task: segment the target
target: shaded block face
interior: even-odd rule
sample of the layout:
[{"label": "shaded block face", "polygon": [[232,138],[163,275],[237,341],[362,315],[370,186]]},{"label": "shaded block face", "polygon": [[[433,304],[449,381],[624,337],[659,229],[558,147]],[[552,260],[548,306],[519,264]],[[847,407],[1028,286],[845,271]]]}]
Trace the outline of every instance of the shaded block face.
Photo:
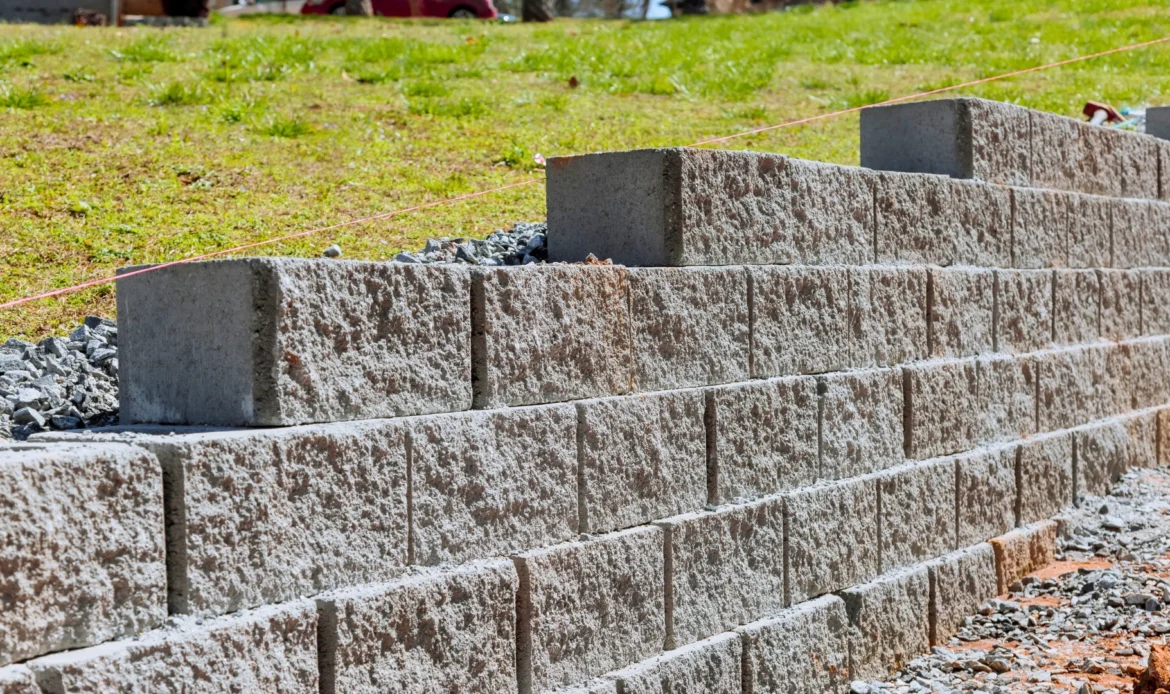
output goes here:
[{"label": "shaded block face", "polygon": [[1099,270],[1098,274],[1100,278],[1101,288],[1100,321],[1101,329],[1100,334],[1104,339],[1118,341],[1139,337],[1142,333],[1141,299],[1141,280],[1140,273],[1136,271],[1110,270]]},{"label": "shaded block face", "polygon": [[792,605],[822,594],[835,591],[870,580],[878,574],[877,485],[873,477],[864,477],[797,491],[785,496],[785,511],[788,528],[788,604]]},{"label": "shaded block face", "polygon": [[629,270],[631,315],[637,391],[652,391],[742,381],[748,378],[749,351],[748,278],[743,268],[640,268]]},{"label": "shaded block face", "polygon": [[1068,267],[1067,233],[1069,224],[1069,209],[1072,198],[1069,194],[1049,190],[1013,189],[1013,233],[1013,268],[1039,268]]},{"label": "shaded block face", "polygon": [[733,633],[723,633],[709,639],[664,654],[610,675],[616,681],[622,694],[684,694],[690,692],[708,692],[712,694],[740,694],[743,690],[741,670],[742,648],[739,636]]},{"label": "shaded block face", "polygon": [[1170,334],[1170,270],[1152,269],[1140,270],[1140,289],[1141,305],[1140,312],[1142,327],[1142,334],[1148,336]]},{"label": "shaded block face", "polygon": [[1053,272],[1041,270],[1000,270],[996,272],[998,285],[998,320],[996,328],[997,350],[1021,353],[1034,351],[1049,346],[1053,338]]},{"label": "shaded block face", "polygon": [[877,262],[884,264],[921,264],[951,265],[956,262],[957,242],[960,228],[955,209],[952,181],[946,177],[904,173],[884,173],[879,176],[876,195],[877,225]]},{"label": "shaded block face", "polygon": [[820,398],[821,465],[819,475],[823,479],[844,479],[895,466],[904,460],[903,404],[902,371],[895,368],[865,371],[851,371],[823,376],[818,379]]},{"label": "shaded block face", "polygon": [[1170,201],[1170,142],[1163,141],[1159,141],[1156,146],[1159,165],[1159,199],[1165,201]]},{"label": "shaded block face", "polygon": [[899,670],[915,657],[929,650],[930,639],[929,628],[929,575],[925,565],[885,575],[870,583],[845,590],[841,594],[846,604],[850,621],[850,640],[853,677],[871,679],[884,678]]},{"label": "shaded block face", "polygon": [[607,532],[702,508],[707,499],[705,409],[704,393],[699,390],[685,390],[577,402],[579,458],[579,499],[582,505],[582,532]]},{"label": "shaded block face", "polygon": [[917,463],[912,463],[882,473],[877,477],[880,500],[880,568],[883,572],[937,557],[956,548],[956,471],[954,461],[946,459]]},{"label": "shaded block face", "polygon": [[1012,207],[1011,190],[1000,186],[973,181],[952,181],[954,209],[959,224],[955,258],[956,264],[983,267],[1007,267],[1011,265],[1011,239]]},{"label": "shaded block face", "polygon": [[114,691],[136,694],[183,691],[195,694],[217,694],[223,692],[256,692],[264,694],[314,694],[319,691],[316,609],[311,603],[303,602],[265,608],[199,623],[182,619],[177,626],[150,632],[137,638],[49,656],[28,663],[40,679],[57,683],[57,690],[66,694],[92,694]]},{"label": "shaded block face", "polygon": [[1103,496],[1108,494],[1113,484],[1120,480],[1129,467],[1129,434],[1121,423],[1114,421],[1080,430],[1075,432],[1074,468],[1076,473],[1075,486],[1075,493],[1078,500],[1085,495]]},{"label": "shaded block face", "polygon": [[1047,352],[1037,356],[1040,372],[1039,431],[1053,431],[1070,427],[1107,416],[1107,411],[1113,397],[1106,387],[1106,358],[1107,348],[1094,346]]},{"label": "shaded block face", "polygon": [[[1095,341],[1101,333],[1103,289],[1111,288],[1110,273],[1103,271],[1099,274],[1096,270],[1062,270],[1053,271],[1053,340],[1057,345],[1076,344]],[[1107,287],[1102,287],[1103,281]]]},{"label": "shaded block face", "polygon": [[1170,140],[1170,107],[1152,107],[1147,109],[1146,114],[1146,133],[1161,140]]},{"label": "shaded block face", "polygon": [[476,407],[481,408],[535,404],[626,393],[632,390],[634,377],[628,279],[625,267],[552,265],[478,270],[474,277],[472,304],[475,360],[473,375]]},{"label": "shaded block face", "polygon": [[983,543],[952,553],[928,564],[932,613],[930,641],[932,646],[942,645],[961,628],[967,616],[976,613],[981,605],[998,594],[998,586],[994,550],[990,544]]},{"label": "shaded block face", "polygon": [[929,270],[929,356],[942,358],[971,356],[994,350],[995,287],[995,273],[985,269],[958,269],[938,268]]},{"label": "shaded block face", "polygon": [[979,394],[979,373],[974,360],[940,362],[904,367],[907,416],[906,457],[915,461],[965,451],[977,445],[981,432],[980,416],[982,403]]},{"label": "shaded block face", "polygon": [[520,581],[517,606],[519,692],[528,694],[587,680],[659,653],[664,643],[664,560],[663,533],[659,528],[644,527],[525,553],[514,558]]},{"label": "shaded block face", "polygon": [[1159,426],[1157,419],[1159,412],[1147,412],[1122,418],[1121,423],[1125,429],[1128,440],[1128,455],[1127,468],[1152,468],[1158,466]]},{"label": "shaded block face", "polygon": [[479,559],[563,541],[578,534],[576,410],[572,404],[566,404],[435,416],[411,421],[413,563],[431,565]]},{"label": "shaded block face", "polygon": [[372,694],[389,691],[448,691],[494,693],[515,688],[515,595],[518,583],[515,569],[510,559],[464,565],[450,572],[418,574],[392,583],[366,586],[316,598],[327,640],[323,649],[321,692],[328,693]]},{"label": "shaded block face", "polygon": [[752,376],[757,378],[833,371],[850,366],[850,283],[849,270],[845,268],[762,266],[748,269],[751,280],[752,304]]},{"label": "shaded block face", "polygon": [[1027,524],[1047,519],[1058,514],[1073,503],[1074,483],[1073,456],[1073,435],[1068,433],[1037,437],[1020,445],[1018,464],[1018,522]]},{"label": "shaded block face", "polygon": [[1104,350],[1104,378],[1101,389],[1101,407],[1105,416],[1119,414],[1163,404],[1168,400],[1166,380],[1160,376],[1168,370],[1167,340],[1163,336],[1111,345]]},{"label": "shaded block face", "polygon": [[979,358],[977,362],[980,409],[979,415],[980,429],[979,439],[981,443],[1013,440],[1029,436],[1037,431],[1037,397],[1039,377],[1038,360],[1032,357],[991,356]]},{"label": "shaded block face", "polygon": [[79,648],[152,629],[167,617],[162,478],[157,459],[142,449],[111,445],[19,445],[0,447],[0,565],[4,567],[0,593],[0,666],[57,650]]},{"label": "shaded block face", "polygon": [[1015,526],[1016,474],[1017,446],[983,450],[958,456],[956,460],[957,490],[958,546],[968,546],[1010,531]]},{"label": "shaded block face", "polygon": [[1069,219],[1069,268],[1108,268],[1112,265],[1111,216],[1112,198],[1079,194],[1071,197],[1071,205]]},{"label": "shaded block face", "polygon": [[994,551],[997,576],[997,594],[1007,594],[1010,585],[1030,573],[1051,564],[1055,559],[1057,528],[1057,522],[1048,520],[1036,523],[1006,534],[990,541]]},{"label": "shaded block face", "polygon": [[852,358],[854,367],[873,367],[890,366],[924,358],[927,352],[927,275],[924,269],[894,268],[861,268],[852,272]]},{"label": "shaded block face", "polygon": [[468,270],[454,266],[428,267],[397,264],[270,258],[258,258],[185,264],[118,280],[119,315],[123,316],[120,344],[123,422],[271,426],[398,416],[467,409],[471,405],[470,287]]},{"label": "shaded block face", "polygon": [[742,636],[744,653],[744,690],[762,694],[780,694],[790,692],[844,693],[852,676],[849,666],[848,616],[843,601],[837,596],[829,595],[791,607],[773,616],[741,627],[736,631]]}]

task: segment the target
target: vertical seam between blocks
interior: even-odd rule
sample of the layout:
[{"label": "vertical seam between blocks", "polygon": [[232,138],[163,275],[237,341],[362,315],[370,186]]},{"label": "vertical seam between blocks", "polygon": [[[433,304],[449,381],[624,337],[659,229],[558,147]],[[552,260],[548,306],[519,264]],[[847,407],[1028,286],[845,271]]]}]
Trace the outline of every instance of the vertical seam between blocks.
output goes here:
[{"label": "vertical seam between blocks", "polygon": [[1015,493],[1014,505],[1015,527],[1017,528],[1022,527],[1022,510],[1023,486],[1022,463],[1022,446],[1016,446],[1014,453]]},{"label": "vertical seam between blocks", "polygon": [[1075,432],[1072,436],[1071,466],[1072,472],[1072,505],[1075,507],[1079,506],[1079,469],[1080,465],[1079,456],[1079,450],[1080,436]]},{"label": "vertical seam between blocks", "polygon": [[472,409],[482,409],[488,407],[491,395],[489,383],[486,324],[486,273],[474,270],[471,275],[471,294],[470,299],[471,321],[471,351]]},{"label": "vertical seam between blocks", "polygon": [[336,660],[338,636],[337,615],[337,604],[331,601],[317,600],[316,607],[318,620],[317,625],[317,654],[319,679],[318,690],[320,694],[336,694]]},{"label": "vertical seam between blocks", "polygon": [[576,458],[577,466],[576,475],[577,493],[578,533],[589,533],[588,509],[585,486],[585,439],[586,419],[585,406],[579,402],[575,407],[576,413]]},{"label": "vertical seam between blocks", "polygon": [[781,499],[782,509],[782,536],[783,558],[783,588],[784,592],[783,603],[788,608],[792,603],[792,591],[790,569],[791,558],[789,549],[790,545],[790,511],[788,503],[788,499],[785,497]]},{"label": "vertical seam between blocks", "polygon": [[704,394],[704,424],[706,444],[706,467],[707,501],[708,505],[717,505],[719,501],[719,464],[717,450],[718,427],[715,394],[712,390],[707,390]]},{"label": "vertical seam between blocks", "polygon": [[879,478],[873,481],[876,488],[876,512],[877,517],[876,521],[877,531],[876,551],[877,557],[877,571],[876,575],[881,575],[884,571],[883,561],[884,531],[882,504],[883,493],[881,479]]},{"label": "vertical seam between blocks", "polygon": [[406,463],[406,501],[407,539],[407,565],[415,565],[414,509],[413,478],[413,433],[407,429],[404,435],[404,443]]},{"label": "vertical seam between blocks", "polygon": [[755,312],[755,300],[754,296],[755,288],[755,284],[753,274],[748,267],[742,267],[746,277],[748,328],[748,379],[756,378],[755,361],[755,325],[756,321]]},{"label": "vertical seam between blocks", "polygon": [[926,271],[926,326],[927,348],[926,355],[928,359],[935,355],[935,317],[934,313],[935,303],[935,270],[928,268]]},{"label": "vertical seam between blocks", "polygon": [[668,524],[659,525],[663,533],[664,561],[664,629],[665,633],[664,650],[674,650],[677,646],[674,624],[674,590],[673,543],[675,526]]},{"label": "vertical seam between blocks", "polygon": [[999,270],[992,270],[993,283],[992,290],[993,296],[992,319],[992,352],[999,352],[998,343],[1000,316],[1000,274]]},{"label": "vertical seam between blocks", "polygon": [[513,557],[513,563],[517,573],[518,583],[515,603],[516,609],[516,665],[517,687],[519,694],[533,694],[531,612],[531,576],[525,559],[521,557]]},{"label": "vertical seam between blocks", "polygon": [[912,372],[904,366],[901,370],[902,378],[903,402],[903,453],[906,458],[912,458],[913,440],[913,413]]}]

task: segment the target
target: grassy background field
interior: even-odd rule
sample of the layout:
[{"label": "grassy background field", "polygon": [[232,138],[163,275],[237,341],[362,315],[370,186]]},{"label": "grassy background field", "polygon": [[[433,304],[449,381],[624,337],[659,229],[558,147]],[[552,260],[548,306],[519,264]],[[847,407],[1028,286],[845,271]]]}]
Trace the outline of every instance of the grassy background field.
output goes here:
[{"label": "grassy background field", "polygon": [[[543,26],[453,21],[259,18],[219,21],[205,29],[86,29],[0,25],[0,302],[106,275],[123,265],[179,258],[540,176],[534,157],[608,149],[677,145],[1169,35],[1170,3],[1129,0],[954,0],[894,1],[881,0],[758,15],[649,22],[562,20]],[[538,185],[268,247],[261,254],[317,255],[330,243],[340,243],[347,258],[384,260],[430,236],[482,236],[513,221],[544,218],[543,185]],[[963,92],[1075,116],[1089,97],[1124,105],[1170,103],[1170,47],[1158,46],[970,89]],[[728,142],[720,146],[781,152],[835,163],[858,163],[857,115]],[[85,313],[113,315],[113,289],[107,286],[0,312],[0,335],[32,338],[71,329]]]}]

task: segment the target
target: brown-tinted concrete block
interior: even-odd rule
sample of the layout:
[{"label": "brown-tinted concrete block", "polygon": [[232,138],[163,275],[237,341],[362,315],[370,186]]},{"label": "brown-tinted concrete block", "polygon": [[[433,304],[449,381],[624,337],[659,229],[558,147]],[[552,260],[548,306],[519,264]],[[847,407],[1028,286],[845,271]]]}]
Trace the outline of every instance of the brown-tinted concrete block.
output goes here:
[{"label": "brown-tinted concrete block", "polygon": [[1012,225],[1013,251],[1013,268],[1041,268],[1068,267],[1068,236],[1070,196],[1056,191],[1018,188],[1013,190],[1013,221]]},{"label": "brown-tinted concrete block", "polygon": [[995,554],[998,589],[1000,595],[1006,594],[1010,585],[1032,572],[1043,568],[1055,560],[1057,524],[1049,519],[1013,531],[990,541]]},{"label": "brown-tinted concrete block", "polygon": [[1053,325],[1053,272],[1046,270],[1000,270],[996,272],[998,285],[997,297],[998,305],[996,332],[996,346],[999,351],[1023,353],[1041,349],[1051,344]]},{"label": "brown-tinted concrete block", "polygon": [[1096,341],[1100,333],[1101,318],[1100,314],[1102,289],[1097,270],[1067,270],[1061,269],[1053,271],[1054,305],[1053,325],[1054,341],[1056,345],[1070,345]]},{"label": "brown-tinted concrete block", "polygon": [[1103,269],[1098,271],[1101,295],[1100,314],[1101,337],[1108,340],[1120,341],[1141,336],[1141,277],[1138,271],[1112,270]]}]

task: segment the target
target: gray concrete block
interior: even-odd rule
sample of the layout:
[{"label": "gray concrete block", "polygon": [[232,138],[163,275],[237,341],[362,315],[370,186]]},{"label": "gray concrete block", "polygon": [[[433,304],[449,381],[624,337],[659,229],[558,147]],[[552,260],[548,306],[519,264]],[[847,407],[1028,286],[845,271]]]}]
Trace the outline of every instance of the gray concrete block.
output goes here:
[{"label": "gray concrete block", "polygon": [[1119,341],[1138,337],[1142,334],[1141,295],[1141,274],[1137,271],[1115,270],[1102,269],[1098,271],[1101,298],[1100,313],[1101,337],[1107,340]]},{"label": "gray concrete block", "polygon": [[820,479],[844,479],[895,466],[904,461],[903,400],[902,373],[899,368],[863,371],[847,371],[818,377],[820,397]]},{"label": "gray concrete block", "polygon": [[932,362],[903,367],[905,402],[905,454],[908,459],[919,460],[965,451],[977,445],[982,432],[980,417],[982,403],[979,393],[978,368],[974,359]]},{"label": "gray concrete block", "polygon": [[283,258],[254,258],[185,264],[119,279],[121,417],[124,423],[148,422],[262,426],[386,417],[468,409],[471,404],[470,284],[468,271],[457,266],[431,266]]},{"label": "gray concrete block", "polygon": [[863,679],[883,679],[898,671],[915,657],[927,652],[930,646],[930,595],[928,570],[924,565],[883,575],[873,582],[844,590],[841,595],[845,602],[850,621],[850,648],[853,677]]},{"label": "gray concrete block", "polygon": [[848,620],[844,602],[837,596],[828,595],[782,610],[777,614],[741,627],[737,631],[743,640],[744,658],[744,691],[756,694],[845,694],[852,676],[849,663]]},{"label": "gray concrete block", "polygon": [[879,175],[876,189],[877,249],[876,261],[881,264],[944,265],[955,265],[959,232],[951,179],[944,176],[886,172]]},{"label": "gray concrete block", "polygon": [[635,390],[652,391],[743,381],[749,378],[750,342],[748,276],[743,268],[636,268],[629,270],[630,312],[633,336],[633,351],[635,366]]},{"label": "gray concrete block", "polygon": [[162,478],[156,458],[141,449],[115,445],[18,444],[0,447],[0,565],[3,569],[0,593],[0,666],[57,650],[84,647],[154,628],[167,617]]},{"label": "gray concrete block", "polygon": [[1170,267],[1170,224],[1170,202],[1151,201],[1148,208],[1149,220],[1149,226],[1152,231],[1147,240],[1150,249],[1148,264],[1163,267]]},{"label": "gray concrete block", "polygon": [[1013,203],[1012,246],[1013,267],[1021,269],[1068,267],[1068,235],[1070,211],[1072,196],[1063,192],[1020,188],[1012,190]]},{"label": "gray concrete block", "polygon": [[927,351],[927,273],[925,269],[869,267],[852,271],[852,364],[855,368],[891,366],[914,360],[925,358]]},{"label": "gray concrete block", "polygon": [[1170,335],[1170,269],[1145,269],[1140,271],[1140,315],[1142,327],[1142,334],[1146,336],[1165,335]]},{"label": "gray concrete block", "polygon": [[1170,142],[1159,140],[1155,146],[1157,151],[1159,174],[1159,199],[1163,201],[1170,201]]},{"label": "gray concrete block", "polygon": [[928,461],[909,463],[877,475],[880,517],[880,571],[885,572],[940,556],[957,548],[956,469],[954,461],[949,459],[937,459]]},{"label": "gray concrete block", "polygon": [[996,348],[1000,351],[1023,353],[1045,348],[1053,342],[1053,272],[1044,270],[997,270],[996,274],[998,286],[997,301]]},{"label": "gray concrete block", "polygon": [[988,269],[960,268],[930,268],[929,272],[929,320],[928,327],[929,357],[952,358],[969,356],[992,351],[994,346],[995,290],[995,273]]},{"label": "gray concrete block", "polygon": [[1099,143],[1095,143],[1096,154],[1106,161],[1116,162],[1121,171],[1121,196],[1131,198],[1159,199],[1159,179],[1158,140],[1151,136],[1105,128]]},{"label": "gray concrete block", "polygon": [[1013,446],[984,448],[956,457],[958,547],[968,546],[1010,531],[1016,524],[1017,481],[1016,477],[1017,447]]},{"label": "gray concrete block", "polygon": [[513,563],[507,559],[464,565],[446,572],[425,571],[391,583],[373,584],[318,596],[316,601],[321,623],[321,693],[370,694],[391,691],[447,691],[492,693],[513,690],[516,682],[515,600],[518,581]]},{"label": "gray concrete block", "polygon": [[956,247],[956,264],[980,267],[1010,267],[1012,260],[1012,195],[1010,189],[976,181],[952,180],[954,211],[959,226]]},{"label": "gray concrete block", "polygon": [[618,690],[618,684],[616,680],[604,678],[594,678],[588,681],[565,687],[557,687],[553,689],[547,690],[545,694],[621,694]]},{"label": "gray concrete block", "polygon": [[28,662],[40,681],[49,683],[56,694],[92,694],[115,691],[130,694],[152,694],[156,692],[183,692],[193,694],[218,694],[222,692],[255,692],[265,694],[317,694],[319,686],[316,609],[308,601],[261,608],[201,622],[186,617],[170,627],[153,631],[131,640],[117,641],[81,650],[60,653]]},{"label": "gray concrete block", "polygon": [[841,267],[780,266],[749,267],[752,299],[751,303],[752,377],[759,378],[840,370],[851,366],[850,311],[850,270]]},{"label": "gray concrete block", "polygon": [[1074,270],[1058,269],[1053,272],[1053,342],[1058,345],[1070,345],[1096,341],[1101,334],[1102,316],[1102,297],[1105,290],[1101,285],[1110,281],[1108,277],[1099,277],[1097,270]]},{"label": "gray concrete block", "polygon": [[1073,435],[1066,432],[1058,434],[1048,434],[1036,437],[1021,444],[1019,451],[1017,479],[1018,483],[1017,524],[1027,524],[1051,518],[1072,505],[1074,498]]},{"label": "gray concrete block", "polygon": [[1163,375],[1170,366],[1165,337],[1155,337],[1129,341],[1104,348],[1105,374],[1101,389],[1101,400],[1102,416],[1121,414],[1166,403],[1170,393]]},{"label": "gray concrete block", "polygon": [[1009,185],[1028,185],[1031,154],[1029,112],[1025,109],[989,100],[962,98],[937,100],[865,108],[861,114],[861,162],[864,167],[885,170],[942,174],[954,178],[972,178]]},{"label": "gray concrete block", "polygon": [[577,403],[578,433],[580,532],[604,532],[643,524],[657,519],[703,508],[707,500],[706,430],[704,421],[705,393],[697,389],[615,397]]},{"label": "gray concrete block", "polygon": [[1112,267],[1121,269],[1161,265],[1158,261],[1161,255],[1160,249],[1155,243],[1151,203],[1143,200],[1118,199],[1111,202],[1111,219],[1113,244]]},{"label": "gray concrete block", "polygon": [[835,591],[870,580],[879,573],[877,484],[872,475],[799,490],[785,496],[785,511],[787,526],[787,604],[793,605],[823,594]]},{"label": "gray concrete block", "polygon": [[[1041,188],[1074,191],[1113,197],[1126,196],[1125,168],[1128,163],[1140,161],[1141,144],[1131,133],[1129,138],[1114,137],[1121,133],[1050,113],[1032,111],[1032,158],[1031,171],[1032,185]],[[1139,177],[1134,177],[1133,186],[1138,187]],[[1136,146],[1140,152],[1130,153]]]},{"label": "gray concrete block", "polygon": [[657,522],[664,532],[667,556],[667,648],[675,648],[731,629],[785,607],[784,512],[782,498],[773,498],[744,505],[721,508],[714,512],[689,514]]},{"label": "gray concrete block", "polygon": [[1111,212],[1113,199],[1107,197],[1077,194],[1070,197],[1071,206],[1069,216],[1069,238],[1068,242],[1069,268],[1111,268],[1112,257],[1111,238],[1112,227]]},{"label": "gray concrete block", "polygon": [[708,501],[715,504],[760,497],[811,484],[816,480],[819,472],[817,436],[818,408],[816,378],[801,376],[714,387],[707,390]]},{"label": "gray concrete block", "polygon": [[546,403],[626,393],[634,388],[634,361],[627,271],[623,267],[574,265],[532,265],[512,268],[476,269],[472,285],[472,376],[476,408]]},{"label": "gray concrete block", "polygon": [[4,667],[0,667],[0,694],[43,694],[42,689],[37,685],[33,671],[22,665],[11,665]]},{"label": "gray concrete block", "polygon": [[1159,444],[1157,411],[1148,410],[1141,413],[1137,413],[1119,418],[1128,438],[1128,454],[1127,469],[1136,468],[1153,468],[1158,466],[1158,448]]},{"label": "gray concrete block", "polygon": [[667,266],[749,264],[857,264],[873,258],[873,173],[863,169],[796,160],[779,155],[680,148],[603,153],[551,159],[548,166],[549,254],[552,261],[580,261],[589,253],[626,265]]},{"label": "gray concrete block", "polygon": [[583,681],[659,654],[665,640],[663,531],[655,527],[643,527],[524,553],[513,557],[521,580],[517,599],[518,669],[519,692],[527,694]]},{"label": "gray concrete block", "polygon": [[1043,431],[1053,431],[1071,427],[1107,416],[1114,396],[1106,390],[1106,352],[1110,349],[1100,344],[1041,352],[1036,357],[1040,372],[1038,430]]},{"label": "gray concrete block", "polygon": [[978,438],[980,443],[1015,440],[1037,432],[1039,365],[1038,359],[1028,356],[993,355],[977,359],[978,386],[980,405],[978,419],[980,430]]},{"label": "gray concrete block", "polygon": [[709,639],[674,650],[609,675],[616,680],[620,694],[686,694],[692,692],[706,692],[712,694],[741,694],[743,687],[741,668],[743,656],[741,640],[736,633],[723,633]]},{"label": "gray concrete block", "polygon": [[982,543],[957,551],[928,564],[931,597],[930,644],[934,646],[945,646],[950,637],[957,633],[968,616],[976,613],[981,605],[998,594],[998,587],[994,551],[990,544]]},{"label": "gray concrete block", "polygon": [[567,540],[578,535],[579,516],[577,482],[577,414],[573,404],[567,404],[432,416],[410,421],[412,563],[428,565],[482,559]]},{"label": "gray concrete block", "polygon": [[1074,431],[1073,465],[1075,476],[1074,497],[1078,504],[1085,495],[1102,496],[1107,495],[1113,486],[1128,471],[1129,459],[1129,436],[1124,426],[1118,420],[1111,420],[1080,429]]},{"label": "gray concrete block", "polygon": [[1164,106],[1159,107],[1150,107],[1146,109],[1146,117],[1145,132],[1153,137],[1165,140],[1170,140],[1170,107]]}]

